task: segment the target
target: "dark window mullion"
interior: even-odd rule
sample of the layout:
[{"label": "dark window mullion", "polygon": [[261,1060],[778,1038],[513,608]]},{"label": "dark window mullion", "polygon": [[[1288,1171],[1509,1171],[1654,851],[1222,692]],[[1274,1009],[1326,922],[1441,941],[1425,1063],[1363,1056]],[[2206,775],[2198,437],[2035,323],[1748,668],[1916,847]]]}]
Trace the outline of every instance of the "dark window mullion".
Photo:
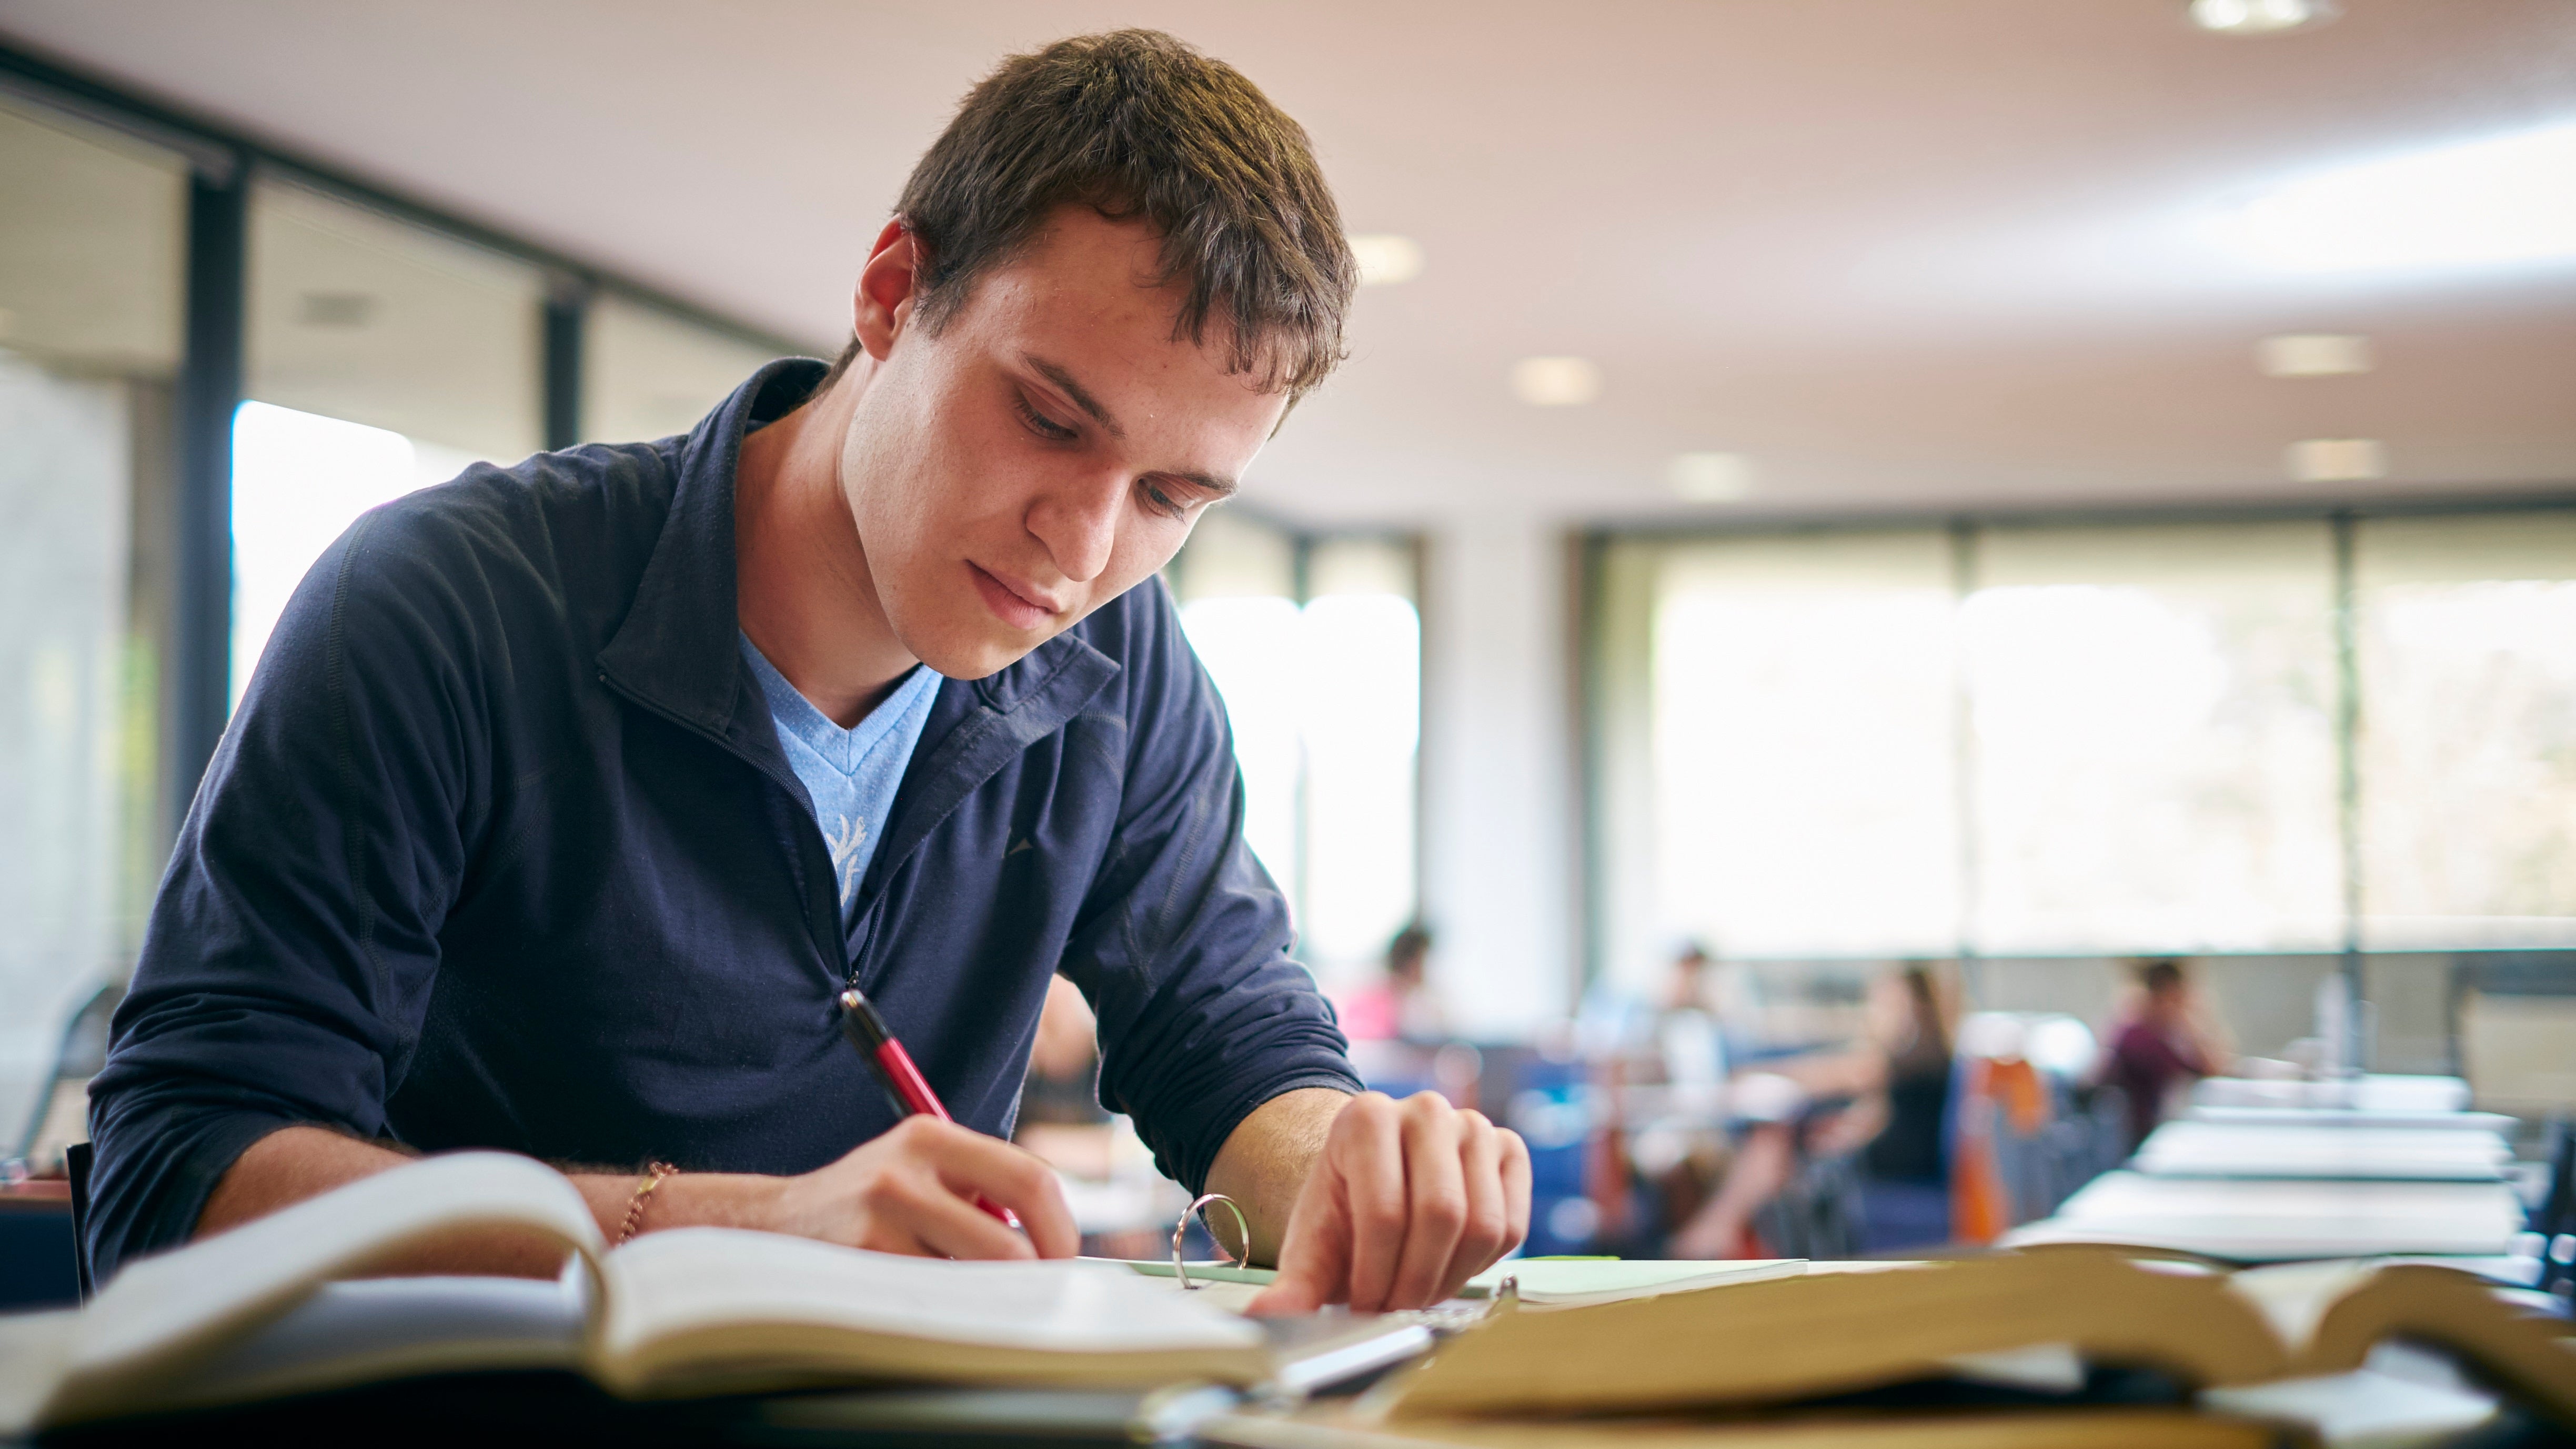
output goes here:
[{"label": "dark window mullion", "polygon": [[233,556],[231,525],[233,420],[242,396],[246,305],[248,166],[239,157],[219,174],[199,169],[190,180],[187,240],[184,350],[177,394],[177,519],[172,631],[174,683],[167,760],[170,809],[183,816],[220,740],[230,709]]}]

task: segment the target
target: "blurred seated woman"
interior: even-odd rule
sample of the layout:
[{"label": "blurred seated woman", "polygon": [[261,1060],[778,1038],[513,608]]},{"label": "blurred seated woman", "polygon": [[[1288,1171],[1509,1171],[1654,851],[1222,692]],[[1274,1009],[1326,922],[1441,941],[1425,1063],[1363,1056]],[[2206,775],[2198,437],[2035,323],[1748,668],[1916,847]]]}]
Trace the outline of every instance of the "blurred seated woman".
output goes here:
[{"label": "blurred seated woman", "polygon": [[[1915,963],[1872,984],[1865,1040],[1848,1050],[1765,1062],[1759,1075],[1736,1078],[1735,1094],[1741,1101],[1742,1140],[1715,1196],[1672,1238],[1668,1251],[1677,1258],[1723,1258],[1761,1255],[1750,1231],[1757,1214],[1785,1188],[1808,1155],[1860,1154],[1864,1250],[1879,1251],[1948,1239],[1945,1130],[1951,1079],[1951,1035],[1930,965]],[[1837,1111],[1824,1105],[1838,1101],[1850,1104]]]}]

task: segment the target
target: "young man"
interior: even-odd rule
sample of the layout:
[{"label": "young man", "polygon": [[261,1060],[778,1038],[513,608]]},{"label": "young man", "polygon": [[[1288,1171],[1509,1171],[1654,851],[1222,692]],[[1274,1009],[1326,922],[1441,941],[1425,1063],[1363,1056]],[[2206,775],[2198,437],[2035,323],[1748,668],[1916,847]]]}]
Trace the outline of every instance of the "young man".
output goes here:
[{"label": "young man", "polygon": [[[286,613],[190,812],[94,1102],[93,1264],[100,1270],[442,1148],[503,1147],[564,1165],[609,1235],[705,1222],[757,1227],[891,1251],[983,1258],[1070,1255],[1077,1235],[1051,1175],[1006,1135],[1048,981],[1061,970],[1098,1012],[1104,1101],[1130,1113],[1173,1177],[1232,1195],[1282,1275],[1267,1308],[1435,1302],[1523,1235],[1530,1186],[1519,1139],[1436,1098],[1360,1095],[1329,1011],[1293,962],[1283,901],[1242,843],[1240,793],[1223,713],[1153,576],[1236,481],[1293,402],[1335,365],[1354,268],[1303,132],[1237,73],[1161,35],[1128,30],[1016,57],[976,88],[918,168],[861,274],[842,363],[773,363],[686,437],[488,466],[367,516],[318,561]],[[844,980],[870,994],[963,1125],[899,1118],[837,1026]],[[480,1238],[424,1253],[421,1270],[548,1272],[541,1246]],[[977,1209],[979,1196],[1017,1212],[1025,1236]]]}]

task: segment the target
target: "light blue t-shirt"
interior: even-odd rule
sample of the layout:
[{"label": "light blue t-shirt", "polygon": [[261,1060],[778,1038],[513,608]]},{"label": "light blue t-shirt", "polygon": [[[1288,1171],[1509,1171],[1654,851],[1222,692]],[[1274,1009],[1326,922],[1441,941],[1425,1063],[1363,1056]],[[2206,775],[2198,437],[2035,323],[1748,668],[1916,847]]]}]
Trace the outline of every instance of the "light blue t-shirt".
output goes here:
[{"label": "light blue t-shirt", "polygon": [[834,865],[844,920],[853,917],[859,888],[929,714],[941,676],[918,665],[900,686],[853,728],[844,730],[795,689],[745,635],[740,646],[762,688],[786,759],[806,789]]}]

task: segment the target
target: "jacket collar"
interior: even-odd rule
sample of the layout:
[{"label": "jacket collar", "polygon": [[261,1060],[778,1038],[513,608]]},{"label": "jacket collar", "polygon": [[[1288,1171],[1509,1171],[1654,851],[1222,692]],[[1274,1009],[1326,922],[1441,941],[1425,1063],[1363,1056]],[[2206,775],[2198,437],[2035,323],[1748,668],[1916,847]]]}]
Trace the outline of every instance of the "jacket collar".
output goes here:
[{"label": "jacket collar", "polygon": [[624,691],[657,709],[719,737],[728,734],[734,721],[745,669],[739,657],[734,499],[740,450],[746,431],[785,415],[806,400],[829,370],[811,359],[786,359],[765,365],[677,443],[675,484],[668,513],[623,622],[598,656],[599,667]]}]

